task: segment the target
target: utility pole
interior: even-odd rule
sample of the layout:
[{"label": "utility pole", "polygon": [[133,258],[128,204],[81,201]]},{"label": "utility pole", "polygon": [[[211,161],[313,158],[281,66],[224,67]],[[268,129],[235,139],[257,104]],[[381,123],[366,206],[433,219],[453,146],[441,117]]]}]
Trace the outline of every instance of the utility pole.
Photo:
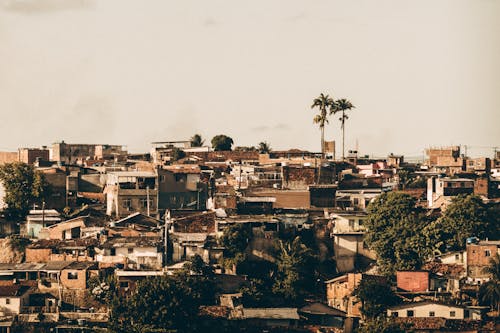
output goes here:
[{"label": "utility pole", "polygon": [[147,216],[150,216],[150,202],[149,199],[150,201],[149,197],[150,199],[149,192],[149,186],[146,187],[147,201]]}]

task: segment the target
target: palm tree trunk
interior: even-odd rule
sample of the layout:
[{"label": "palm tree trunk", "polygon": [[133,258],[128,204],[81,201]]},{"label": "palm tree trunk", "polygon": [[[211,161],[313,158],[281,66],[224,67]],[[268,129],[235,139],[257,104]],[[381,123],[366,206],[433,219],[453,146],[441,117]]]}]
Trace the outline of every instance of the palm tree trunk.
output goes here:
[{"label": "palm tree trunk", "polygon": [[322,127],[321,130],[321,155],[322,159],[324,159],[325,149],[324,131],[324,127]]},{"label": "palm tree trunk", "polygon": [[342,161],[345,161],[345,125],[344,110],[342,113]]}]

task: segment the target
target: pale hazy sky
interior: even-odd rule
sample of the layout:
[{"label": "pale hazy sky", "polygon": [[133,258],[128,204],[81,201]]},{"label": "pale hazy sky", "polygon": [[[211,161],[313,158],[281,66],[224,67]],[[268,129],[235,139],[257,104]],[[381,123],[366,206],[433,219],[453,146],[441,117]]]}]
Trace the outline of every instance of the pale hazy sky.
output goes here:
[{"label": "pale hazy sky", "polygon": [[[187,139],[196,132],[208,140],[214,135],[224,133],[234,138],[236,145],[255,145],[266,139],[274,149],[295,148],[319,150],[320,132],[312,122],[311,100],[322,92],[351,100],[356,107],[346,125],[347,148],[353,148],[357,139],[362,153],[385,154],[389,152],[419,155],[430,145],[467,144],[473,146],[500,146],[500,0],[438,0],[294,1],[178,0],[0,0],[0,151],[20,147],[46,145],[56,141],[123,144],[131,151],[147,151],[151,141]],[[327,129],[327,139],[336,139],[340,151],[340,124],[335,116]]]}]

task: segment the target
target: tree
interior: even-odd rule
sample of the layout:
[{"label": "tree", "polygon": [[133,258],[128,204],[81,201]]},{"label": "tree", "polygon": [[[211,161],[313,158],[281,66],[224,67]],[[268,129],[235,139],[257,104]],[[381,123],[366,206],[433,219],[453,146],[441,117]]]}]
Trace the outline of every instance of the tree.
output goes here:
[{"label": "tree", "polygon": [[5,188],[5,196],[4,201],[7,206],[4,212],[6,217],[12,219],[24,219],[28,212],[32,204],[39,204],[43,202],[49,191],[49,187],[42,173],[35,170],[33,166],[20,162],[12,162],[0,166],[0,180]]},{"label": "tree", "polygon": [[364,277],[355,289],[353,295],[357,297],[361,303],[361,313],[367,318],[372,319],[383,315],[389,306],[396,304],[398,299],[392,291],[388,284],[377,279],[366,277]]},{"label": "tree", "polygon": [[486,273],[490,275],[490,280],[487,282],[481,285],[479,292],[479,298],[481,303],[490,305],[492,309],[496,309],[497,313],[497,316],[500,316],[500,256],[498,253],[491,257],[490,260],[489,265],[483,269],[483,273]]},{"label": "tree", "polygon": [[186,332],[194,331],[196,327],[196,319],[200,305],[212,304],[214,296],[214,285],[206,278],[200,275],[188,275],[183,272],[179,275],[150,277],[139,282],[136,291],[128,298],[116,298],[111,305],[109,328],[112,332],[145,332],[175,330]]},{"label": "tree", "polygon": [[237,224],[231,225],[225,229],[221,238],[221,242],[225,249],[225,253],[228,257],[232,258],[239,254],[243,254],[252,237],[252,231],[250,227],[246,224],[239,223]]},{"label": "tree", "polygon": [[354,108],[354,107],[351,103],[351,102],[345,99],[340,99],[335,101],[335,109],[333,109],[337,112],[342,112],[342,116],[338,119],[341,121],[342,139],[342,159],[344,162],[345,158],[345,122],[348,118],[348,116],[345,112]]},{"label": "tree", "polygon": [[182,149],[175,147],[174,147],[171,152],[171,161],[175,162],[185,157],[186,155],[186,154]]},{"label": "tree", "polygon": [[481,198],[475,195],[460,195],[452,199],[451,203],[446,209],[443,215],[435,221],[435,224],[432,228],[440,231],[444,247],[440,250],[460,250],[465,248],[466,238],[474,236],[483,239],[487,237],[494,239],[498,239],[499,235],[499,227],[494,214],[490,214],[486,205],[482,202]]},{"label": "tree", "polygon": [[265,141],[259,143],[258,150],[260,154],[266,154],[270,152],[271,150],[270,144]]},{"label": "tree", "polygon": [[213,137],[211,141],[212,146],[215,151],[230,151],[233,144],[233,139],[225,135],[221,134]]},{"label": "tree", "polygon": [[377,253],[377,262],[382,273],[388,275],[393,274],[395,270],[402,269],[418,269],[432,250],[428,243],[428,237],[423,231],[427,224],[427,220],[423,216],[415,207],[415,199],[407,194],[399,192],[389,192],[381,195],[368,205],[368,217],[365,223],[367,230],[365,236],[365,240],[369,247]]},{"label": "tree", "polygon": [[324,158],[325,150],[324,129],[326,124],[328,124],[328,117],[327,110],[330,109],[330,115],[335,109],[335,103],[333,99],[327,94],[320,93],[322,94],[313,100],[313,104],[311,105],[311,109],[318,108],[320,113],[314,116],[313,121],[316,124],[318,124],[321,132],[321,150],[322,158]]},{"label": "tree", "polygon": [[190,140],[191,142],[191,147],[202,147],[204,143],[204,141],[201,136],[200,134],[196,134],[192,136]]},{"label": "tree", "polygon": [[315,284],[315,275],[316,259],[311,250],[301,240],[298,235],[293,241],[289,242],[278,241],[279,252],[277,258],[277,274],[275,283],[272,289],[274,293],[280,295],[288,301],[295,302],[299,302],[303,297],[305,292],[312,291]]}]

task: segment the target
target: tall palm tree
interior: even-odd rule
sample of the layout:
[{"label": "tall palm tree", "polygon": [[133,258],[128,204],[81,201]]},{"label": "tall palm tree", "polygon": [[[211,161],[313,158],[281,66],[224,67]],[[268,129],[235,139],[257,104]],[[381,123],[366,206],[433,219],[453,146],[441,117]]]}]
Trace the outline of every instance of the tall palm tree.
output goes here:
[{"label": "tall palm tree", "polygon": [[344,162],[345,158],[345,122],[348,118],[346,111],[353,109],[354,107],[351,102],[345,99],[340,99],[336,101],[335,100],[336,108],[336,112],[342,112],[342,116],[338,119],[341,121],[342,137],[342,159]]},{"label": "tall palm tree", "polygon": [[259,153],[264,154],[269,153],[271,150],[270,144],[268,142],[264,141],[262,142],[260,142],[258,148]]},{"label": "tall palm tree", "polygon": [[325,149],[324,138],[324,130],[325,124],[328,124],[328,115],[327,110],[332,108],[335,104],[334,100],[327,94],[321,93],[319,97],[315,98],[312,105],[311,104],[311,109],[318,108],[320,112],[313,118],[313,123],[318,124],[321,131],[321,148],[322,158],[324,158]]}]

